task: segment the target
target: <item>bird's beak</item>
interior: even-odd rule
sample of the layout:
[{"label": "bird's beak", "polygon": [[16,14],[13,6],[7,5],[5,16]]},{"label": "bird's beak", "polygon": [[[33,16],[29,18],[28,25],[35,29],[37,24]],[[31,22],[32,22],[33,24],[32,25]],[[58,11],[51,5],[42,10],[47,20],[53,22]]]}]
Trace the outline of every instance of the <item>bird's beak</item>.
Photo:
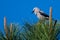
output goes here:
[{"label": "bird's beak", "polygon": [[31,12],[34,13],[34,11]]}]

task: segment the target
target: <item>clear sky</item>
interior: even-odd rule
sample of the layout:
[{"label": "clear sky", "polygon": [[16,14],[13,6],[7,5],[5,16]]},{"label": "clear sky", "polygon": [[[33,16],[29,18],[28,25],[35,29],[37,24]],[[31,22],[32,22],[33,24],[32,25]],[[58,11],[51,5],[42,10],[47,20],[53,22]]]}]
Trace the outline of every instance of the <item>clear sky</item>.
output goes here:
[{"label": "clear sky", "polygon": [[53,18],[59,20],[60,20],[60,0],[0,0],[0,30],[3,30],[3,19],[5,15],[7,19],[7,22],[8,24],[12,22],[15,23],[19,23],[20,25],[24,23],[23,22],[24,20],[29,22],[32,23],[32,22],[36,23],[38,20],[38,19],[35,15],[31,13],[33,8],[36,7],[38,7],[42,10],[47,14],[49,15],[49,9],[51,5],[53,9]]}]

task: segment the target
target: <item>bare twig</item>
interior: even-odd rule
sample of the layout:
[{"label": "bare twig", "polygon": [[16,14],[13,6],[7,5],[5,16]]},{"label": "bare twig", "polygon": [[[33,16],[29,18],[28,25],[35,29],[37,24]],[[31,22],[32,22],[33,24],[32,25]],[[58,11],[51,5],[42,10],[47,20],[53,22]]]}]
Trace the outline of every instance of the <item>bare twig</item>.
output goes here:
[{"label": "bare twig", "polygon": [[6,17],[4,17],[4,28],[6,35],[7,40],[8,40],[8,31],[6,23]]},{"label": "bare twig", "polygon": [[10,40],[12,40],[12,22],[10,25]]},{"label": "bare twig", "polygon": [[52,31],[52,7],[50,7],[50,9],[49,20],[50,32]]}]

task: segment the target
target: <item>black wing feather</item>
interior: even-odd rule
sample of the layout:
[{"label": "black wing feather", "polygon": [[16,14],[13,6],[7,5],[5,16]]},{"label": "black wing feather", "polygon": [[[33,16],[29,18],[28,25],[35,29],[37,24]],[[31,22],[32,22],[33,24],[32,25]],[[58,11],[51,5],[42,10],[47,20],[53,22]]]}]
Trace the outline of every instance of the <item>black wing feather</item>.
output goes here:
[{"label": "black wing feather", "polygon": [[49,17],[47,14],[40,12],[39,11],[40,14],[46,17]]}]

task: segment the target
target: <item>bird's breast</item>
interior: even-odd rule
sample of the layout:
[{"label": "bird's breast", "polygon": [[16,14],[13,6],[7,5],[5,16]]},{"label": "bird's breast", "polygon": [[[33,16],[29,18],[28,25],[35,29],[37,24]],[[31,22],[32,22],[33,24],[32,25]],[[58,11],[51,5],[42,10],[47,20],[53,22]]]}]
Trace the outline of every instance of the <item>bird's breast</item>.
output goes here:
[{"label": "bird's breast", "polygon": [[38,13],[37,16],[39,19],[44,20],[45,19],[44,16],[40,15],[40,13]]}]

